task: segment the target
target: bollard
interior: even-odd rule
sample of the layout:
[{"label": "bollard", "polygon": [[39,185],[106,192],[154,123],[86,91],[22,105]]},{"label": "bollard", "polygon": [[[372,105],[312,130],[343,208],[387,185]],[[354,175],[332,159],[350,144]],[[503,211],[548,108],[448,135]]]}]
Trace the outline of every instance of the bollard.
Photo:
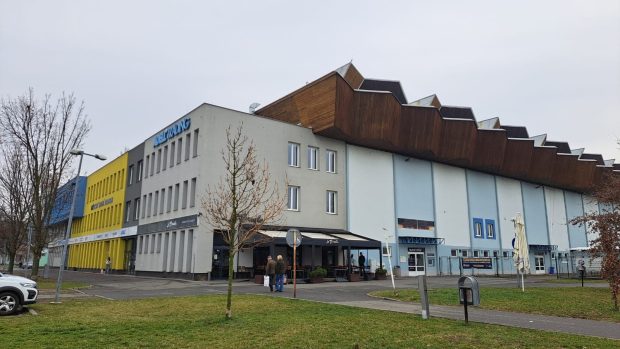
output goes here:
[{"label": "bollard", "polygon": [[425,274],[418,276],[418,285],[421,303],[422,309],[421,314],[423,319],[428,319],[430,315],[429,310],[428,294],[427,289],[426,274]]}]

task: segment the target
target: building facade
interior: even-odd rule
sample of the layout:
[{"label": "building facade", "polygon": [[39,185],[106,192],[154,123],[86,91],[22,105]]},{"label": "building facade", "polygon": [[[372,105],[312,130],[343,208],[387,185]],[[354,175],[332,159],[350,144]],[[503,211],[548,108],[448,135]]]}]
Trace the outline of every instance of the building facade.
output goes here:
[{"label": "building facade", "polygon": [[[566,142],[547,141],[547,135],[530,136],[524,127],[502,125],[498,118],[477,121],[471,108],[442,105],[435,95],[408,103],[399,82],[366,79],[350,63],[251,114],[203,104],[165,127],[87,178],[83,217],[76,216],[70,241],[69,267],[80,269],[100,269],[109,255],[117,272],[202,279],[228,276],[228,247],[202,214],[202,203],[210,188],[215,188],[225,173],[222,151],[226,146],[227,132],[242,127],[244,135],[256,146],[258,158],[268,163],[273,181],[287,201],[281,222],[260,232],[272,242],[242,249],[235,258],[233,269],[239,277],[260,274],[268,255],[282,255],[307,270],[319,265],[329,268],[332,277],[355,264],[358,254],[364,254],[370,270],[384,265],[387,256],[400,276],[476,274],[508,274],[516,272],[512,258],[515,216],[520,213],[524,218],[530,253],[531,273],[572,272],[576,258],[585,258],[592,236],[585,228],[569,224],[572,218],[604,208],[586,194],[605,171],[619,172],[618,165],[595,154],[584,153],[583,149],[571,149]],[[304,239],[296,257],[283,240],[288,228],[299,228]],[[487,269],[464,270],[463,258],[480,258],[491,261]]]}]

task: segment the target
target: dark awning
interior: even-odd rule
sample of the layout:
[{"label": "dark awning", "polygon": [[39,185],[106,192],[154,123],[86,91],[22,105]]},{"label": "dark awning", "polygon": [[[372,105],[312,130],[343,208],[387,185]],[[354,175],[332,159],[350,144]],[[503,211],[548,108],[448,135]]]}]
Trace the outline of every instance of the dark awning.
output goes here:
[{"label": "dark awning", "polygon": [[[346,248],[358,249],[362,248],[369,249],[381,249],[381,242],[345,231],[311,231],[300,229],[299,230],[302,236],[302,245],[329,246],[342,246]],[[269,240],[264,243],[274,243],[280,245],[286,245],[286,239],[287,231],[275,230],[262,230],[259,232]]]}]

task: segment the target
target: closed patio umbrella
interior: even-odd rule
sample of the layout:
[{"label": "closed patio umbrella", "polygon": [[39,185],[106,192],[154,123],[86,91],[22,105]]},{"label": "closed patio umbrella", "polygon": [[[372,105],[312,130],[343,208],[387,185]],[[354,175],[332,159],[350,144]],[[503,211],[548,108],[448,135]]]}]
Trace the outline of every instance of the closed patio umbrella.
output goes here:
[{"label": "closed patio umbrella", "polygon": [[522,289],[524,292],[524,284],[523,275],[530,271],[529,256],[529,249],[525,229],[525,225],[521,213],[517,213],[517,215],[514,221],[515,232],[514,249],[514,253],[513,258],[517,267],[517,271],[521,273],[521,283]]}]

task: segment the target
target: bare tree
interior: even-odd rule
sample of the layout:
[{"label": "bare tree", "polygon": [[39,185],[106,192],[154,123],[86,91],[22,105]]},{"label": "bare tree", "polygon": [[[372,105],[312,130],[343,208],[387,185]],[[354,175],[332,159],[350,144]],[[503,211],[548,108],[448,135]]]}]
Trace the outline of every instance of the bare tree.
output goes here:
[{"label": "bare tree", "polygon": [[589,251],[591,256],[601,258],[601,276],[609,282],[614,309],[618,311],[618,298],[620,294],[620,175],[611,172],[606,173],[601,185],[596,188],[591,195],[601,204],[605,204],[606,208],[602,209],[600,213],[587,213],[583,216],[573,219],[570,223],[577,224],[584,224],[588,226],[590,231],[598,233],[598,237],[592,241]]},{"label": "bare tree", "polygon": [[279,222],[284,208],[284,201],[276,182],[271,180],[271,176],[268,165],[265,161],[261,162],[257,161],[256,147],[243,133],[241,124],[233,134],[230,127],[226,130],[227,138],[226,148],[222,150],[222,157],[224,164],[225,174],[214,188],[209,186],[206,196],[203,200],[202,205],[206,219],[216,232],[221,233],[229,248],[228,279],[228,286],[226,312],[226,319],[232,318],[232,287],[234,258],[241,248],[245,248],[261,242],[258,232],[265,225]]},{"label": "bare tree", "polygon": [[25,245],[28,214],[27,208],[30,206],[29,185],[28,178],[22,157],[18,147],[14,144],[6,142],[3,146],[0,152],[0,222],[2,231],[1,236],[3,248],[9,259],[8,269],[8,273],[13,273],[16,255],[19,249]]},{"label": "bare tree", "polygon": [[35,96],[32,87],[25,95],[14,98],[1,99],[0,104],[0,131],[3,137],[16,144],[23,157],[29,181],[31,203],[28,207],[28,214],[33,230],[32,243],[33,263],[32,276],[36,279],[38,272],[38,266],[42,251],[49,242],[48,224],[59,184],[67,179],[67,173],[72,159],[69,153],[71,149],[81,147],[84,139],[90,129],[90,125],[84,112],[84,102],[77,103],[73,94],[64,94],[54,102],[48,94],[39,101]]}]

